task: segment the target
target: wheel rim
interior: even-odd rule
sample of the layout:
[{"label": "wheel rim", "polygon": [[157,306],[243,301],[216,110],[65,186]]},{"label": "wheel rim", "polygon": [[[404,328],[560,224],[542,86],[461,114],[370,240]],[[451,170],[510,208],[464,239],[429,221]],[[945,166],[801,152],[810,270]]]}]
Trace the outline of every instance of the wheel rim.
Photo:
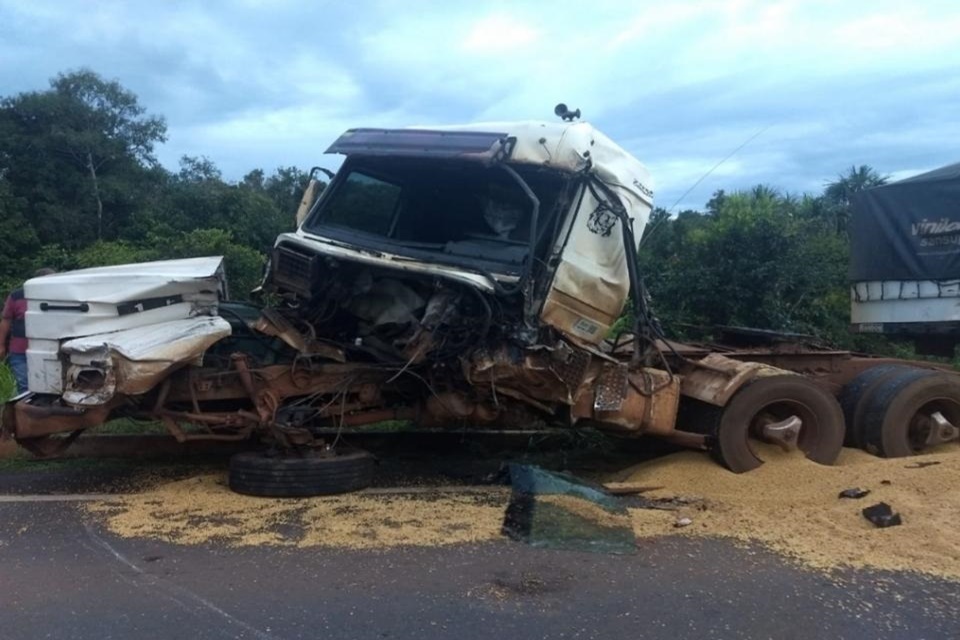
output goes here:
[{"label": "wheel rim", "polygon": [[[747,433],[747,445],[753,455],[763,463],[764,459],[760,456],[754,443],[759,442],[777,445],[786,450],[797,448],[808,455],[819,435],[819,421],[814,411],[806,404],[798,400],[790,399],[781,399],[767,403],[759,409],[751,420]],[[787,438],[772,437],[771,426],[785,426],[792,421],[799,422],[799,431],[795,437]]]},{"label": "wheel rim", "polygon": [[957,428],[960,424],[960,403],[950,398],[937,398],[920,406],[909,420],[906,435],[910,449],[915,453],[920,453],[933,446],[957,440]]}]

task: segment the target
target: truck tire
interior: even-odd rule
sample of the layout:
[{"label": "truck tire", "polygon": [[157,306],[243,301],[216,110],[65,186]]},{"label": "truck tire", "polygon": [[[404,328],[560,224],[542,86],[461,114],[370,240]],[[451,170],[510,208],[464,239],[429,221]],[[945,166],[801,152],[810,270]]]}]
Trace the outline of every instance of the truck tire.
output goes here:
[{"label": "truck tire", "polygon": [[303,454],[273,454],[269,452],[245,452],[236,454],[231,458],[229,468],[229,487],[235,492],[248,495],[270,497],[301,497],[338,494],[360,490],[370,485],[374,472],[374,456],[362,450],[344,448],[332,452]]},{"label": "truck tire", "polygon": [[860,448],[864,447],[863,436],[863,414],[867,403],[866,399],[874,388],[883,381],[893,376],[899,375],[908,371],[916,371],[917,369],[899,364],[883,364],[864,370],[843,387],[838,399],[844,414],[845,426],[845,446]]},{"label": "truck tire", "polygon": [[873,389],[867,398],[863,418],[864,447],[867,452],[884,457],[903,457],[922,453],[927,447],[926,438],[931,427],[929,416],[938,411],[953,426],[960,426],[960,380],[949,374],[919,369],[884,381]]},{"label": "truck tire", "polygon": [[742,387],[719,413],[710,445],[711,454],[722,464],[735,473],[742,473],[760,466],[763,462],[750,446],[749,439],[757,435],[758,420],[763,413],[780,420],[795,416],[802,420],[797,445],[811,461],[826,465],[834,464],[841,450],[844,437],[843,413],[837,400],[829,393],[802,376],[789,374],[758,378]]}]

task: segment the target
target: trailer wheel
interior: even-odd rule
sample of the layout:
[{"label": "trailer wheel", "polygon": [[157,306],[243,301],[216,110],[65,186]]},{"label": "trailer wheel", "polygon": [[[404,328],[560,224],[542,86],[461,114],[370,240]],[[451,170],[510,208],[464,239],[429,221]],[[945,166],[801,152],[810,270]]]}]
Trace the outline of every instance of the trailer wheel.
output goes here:
[{"label": "trailer wheel", "polygon": [[897,364],[884,364],[869,368],[859,374],[843,387],[838,399],[844,414],[846,428],[844,446],[860,448],[864,447],[863,430],[863,416],[867,400],[874,388],[885,380],[903,373],[920,370],[915,368]]},{"label": "trailer wheel", "polygon": [[876,386],[869,395],[863,417],[864,448],[870,453],[884,457],[903,457],[921,453],[930,447],[957,439],[960,425],[960,380],[948,374],[937,374],[931,371],[919,370],[889,379]]},{"label": "trailer wheel", "polygon": [[245,452],[234,455],[230,460],[229,473],[229,485],[232,491],[248,495],[272,497],[300,497],[337,494],[360,490],[370,485],[374,471],[374,456],[362,450],[341,448],[330,452],[298,454],[277,454],[270,452]]},{"label": "trailer wheel", "polygon": [[711,443],[711,453],[721,463],[735,473],[743,473],[764,464],[749,443],[751,439],[769,439],[773,432],[766,429],[780,425],[799,427],[799,431],[785,432],[776,436],[782,443],[796,445],[812,461],[827,465],[834,463],[843,445],[844,433],[843,413],[836,398],[800,375],[776,375],[756,379],[739,390],[719,413]]}]

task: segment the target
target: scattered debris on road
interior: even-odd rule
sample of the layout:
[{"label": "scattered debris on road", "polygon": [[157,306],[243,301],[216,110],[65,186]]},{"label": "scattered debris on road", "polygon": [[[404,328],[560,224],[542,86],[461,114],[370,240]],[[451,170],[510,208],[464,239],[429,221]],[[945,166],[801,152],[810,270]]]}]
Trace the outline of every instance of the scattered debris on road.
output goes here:
[{"label": "scattered debris on road", "polygon": [[850,488],[842,491],[838,494],[838,498],[843,499],[861,499],[866,496],[870,494],[870,489],[854,488]]},{"label": "scattered debris on road", "polygon": [[881,502],[865,508],[862,511],[863,516],[878,528],[884,528],[902,525],[902,520],[900,514],[893,511],[890,505],[884,502]]},{"label": "scattered debris on road", "polygon": [[907,465],[906,464],[905,468],[912,469],[919,469],[941,464],[941,461],[918,461]]},{"label": "scattered debris on road", "polygon": [[[771,548],[814,568],[828,570],[844,566],[913,571],[955,579],[960,578],[960,491],[956,490],[960,473],[960,447],[946,445],[920,458],[922,462],[940,462],[921,473],[905,468],[903,459],[881,459],[855,449],[844,449],[836,466],[816,465],[798,454],[787,454],[772,446],[763,449],[763,456],[774,461],[748,474],[734,475],[716,466],[706,457],[693,452],[683,452],[638,465],[607,477],[604,481],[659,485],[665,488],[643,494],[646,500],[694,494],[703,497],[703,502],[680,507],[676,512],[665,512],[648,509],[629,509],[638,538],[672,535],[726,537]],[[873,498],[896,506],[904,524],[880,531],[864,518],[859,507],[836,497],[841,490],[852,487],[869,487]],[[674,525],[679,517],[691,517],[694,525],[677,529]]]},{"label": "scattered debris on road", "polygon": [[662,486],[652,485],[647,485],[632,483],[609,482],[602,485],[605,490],[612,495],[634,495],[664,488]]},{"label": "scattered debris on road", "polygon": [[509,538],[542,548],[568,549],[630,555],[636,551],[635,538],[629,513],[623,502],[606,492],[568,474],[554,473],[534,466],[511,464],[509,470],[513,492],[504,519],[503,532]]}]

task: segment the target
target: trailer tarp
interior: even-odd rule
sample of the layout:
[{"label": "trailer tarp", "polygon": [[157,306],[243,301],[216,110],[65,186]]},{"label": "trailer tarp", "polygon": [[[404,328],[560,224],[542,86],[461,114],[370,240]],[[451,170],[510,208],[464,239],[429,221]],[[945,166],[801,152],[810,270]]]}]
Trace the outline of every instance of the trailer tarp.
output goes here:
[{"label": "trailer tarp", "polygon": [[922,280],[944,281],[960,279],[960,162],[907,179],[859,192],[853,199],[853,215],[851,229],[851,253],[849,275],[851,282],[894,280]]}]

